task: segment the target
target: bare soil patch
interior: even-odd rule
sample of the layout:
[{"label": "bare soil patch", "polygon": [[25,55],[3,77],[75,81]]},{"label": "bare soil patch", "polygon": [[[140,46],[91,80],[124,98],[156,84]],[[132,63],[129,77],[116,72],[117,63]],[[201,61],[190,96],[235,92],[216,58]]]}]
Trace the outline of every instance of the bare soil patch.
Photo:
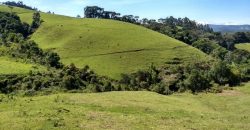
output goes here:
[{"label": "bare soil patch", "polygon": [[236,90],[223,90],[223,92],[218,94],[220,96],[238,96],[243,95],[243,93]]}]

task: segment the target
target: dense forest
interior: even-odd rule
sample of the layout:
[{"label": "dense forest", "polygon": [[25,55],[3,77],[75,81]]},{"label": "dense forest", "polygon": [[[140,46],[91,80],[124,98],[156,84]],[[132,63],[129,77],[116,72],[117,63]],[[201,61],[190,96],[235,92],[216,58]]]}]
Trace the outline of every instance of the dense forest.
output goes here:
[{"label": "dense forest", "polygon": [[[187,18],[178,18],[170,17],[163,19],[156,20],[140,19],[136,16],[130,15],[125,15],[121,17],[119,13],[108,11],[104,11],[104,9],[96,6],[89,6],[85,8],[85,18],[99,18],[112,19],[137,24],[177,39],[199,49],[212,57],[209,61],[195,61],[191,63],[184,63],[181,59],[177,58],[171,63],[167,63],[161,67],[157,67],[152,64],[148,69],[131,74],[122,74],[121,80],[116,80],[101,76],[92,71],[89,66],[78,68],[73,64],[66,66],[61,63],[59,55],[55,52],[42,50],[35,42],[28,38],[44,23],[38,11],[33,14],[33,20],[32,24],[22,23],[19,17],[14,13],[10,13],[0,12],[0,31],[1,35],[0,46],[4,48],[0,52],[0,56],[7,56],[18,59],[22,59],[27,62],[40,64],[48,67],[47,72],[31,72],[26,75],[0,75],[0,93],[12,93],[23,92],[27,95],[31,95],[45,91],[67,91],[90,92],[121,91],[132,91],[146,90],[155,92],[166,95],[176,92],[181,92],[190,91],[194,93],[206,91],[209,92],[221,92],[225,85],[232,87],[238,85],[243,82],[250,80],[250,53],[246,51],[234,48],[236,43],[250,42],[250,33],[240,32],[232,34],[222,34],[214,31],[207,25],[199,24]],[[3,4],[31,9],[31,8],[21,3],[6,2]]]}]

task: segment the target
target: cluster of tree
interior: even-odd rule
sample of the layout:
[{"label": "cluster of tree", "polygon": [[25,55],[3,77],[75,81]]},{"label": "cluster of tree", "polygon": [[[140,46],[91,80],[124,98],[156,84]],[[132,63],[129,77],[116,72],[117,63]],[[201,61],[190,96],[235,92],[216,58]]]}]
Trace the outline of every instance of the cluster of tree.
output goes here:
[{"label": "cluster of tree", "polygon": [[40,17],[40,13],[39,12],[35,12],[33,16],[33,20],[31,26],[27,23],[23,22],[23,23],[21,22],[20,17],[13,13],[1,12],[0,13],[0,35],[3,40],[6,40],[10,33],[14,33],[20,35],[21,35],[25,38],[26,38],[34,32],[41,24],[43,22]]},{"label": "cluster of tree", "polygon": [[212,28],[211,29],[209,25],[203,25],[196,22],[187,18],[174,18],[173,16],[163,19],[162,18],[157,21],[155,20],[142,19],[141,25],[153,30],[169,36],[184,42],[190,45],[191,45],[195,42],[201,39],[208,39],[214,43],[228,50],[232,50],[236,49],[235,44],[239,43],[243,43],[250,42],[250,34],[249,32],[245,32],[227,33],[223,34],[219,32],[214,32]]},{"label": "cluster of tree", "polygon": [[125,15],[121,16],[121,14],[113,11],[105,11],[104,8],[103,8],[96,6],[87,6],[86,8],[85,6],[84,13],[84,17],[87,18],[98,18],[111,19],[127,22],[137,24],[139,19],[139,17],[137,16],[129,15]]},{"label": "cluster of tree", "polygon": [[109,78],[98,75],[87,66],[80,69],[73,64],[59,69],[51,69],[45,72],[31,72],[27,75],[13,75],[0,77],[0,92],[5,94],[22,91],[29,95],[34,94],[40,91],[56,90],[57,91],[67,91],[90,92],[124,91],[139,91],[144,90],[156,92],[160,94],[168,95],[177,92],[181,92],[190,91],[194,93],[206,91],[207,92],[220,92],[223,90],[219,86],[227,85],[232,86],[238,85],[243,81],[250,80],[250,66],[247,71],[237,66],[227,64],[225,61],[217,60],[213,60],[209,61],[203,61],[184,64],[181,62],[174,62],[175,64],[165,66],[158,68],[152,65],[148,70],[138,72],[130,74],[123,74],[121,80],[117,81]]},{"label": "cluster of tree", "polygon": [[14,1],[6,1],[8,2],[3,2],[4,5],[12,6],[17,7],[23,8],[31,10],[36,10],[37,12],[37,8],[34,8],[26,5],[21,1],[16,2]]},{"label": "cluster of tree", "polygon": [[169,65],[160,68],[150,67],[150,69],[146,71],[139,71],[135,73],[128,75],[122,75],[122,80],[121,78],[120,83],[126,85],[134,90],[146,90],[155,92],[166,95],[171,94],[175,92],[179,92],[190,91],[194,93],[199,92],[205,91],[214,92],[219,92],[222,90],[219,86],[227,85],[232,86],[238,85],[243,81],[249,80],[250,72],[250,68],[247,72],[243,69],[237,66],[233,66],[229,65],[225,62],[220,60],[215,60],[217,61],[196,62],[185,64],[181,64]]},{"label": "cluster of tree", "polygon": [[54,12],[50,11],[46,12],[49,14],[56,14]]},{"label": "cluster of tree", "polygon": [[205,38],[213,41],[217,44],[229,50],[232,50],[236,48],[234,46],[235,42],[231,42],[231,39],[228,39],[227,35],[221,35],[223,34],[217,32],[213,32],[213,29],[208,26],[210,25],[205,25],[199,24],[196,22],[187,18],[174,18],[173,16],[163,19],[162,18],[157,21],[155,20],[142,19],[142,25],[148,28],[161,33],[169,36],[184,42],[190,45],[202,38]]},{"label": "cluster of tree", "polygon": [[33,15],[33,20],[31,26],[31,31],[34,32],[35,32],[35,30],[39,28],[43,21],[42,19],[41,21],[41,17],[39,12],[35,12]]},{"label": "cluster of tree", "polygon": [[41,22],[40,15],[38,12],[34,13],[32,25],[30,27],[30,25],[26,23],[22,23],[20,19],[16,14],[10,13],[6,13],[0,12],[0,46],[6,47],[5,48],[5,52],[2,52],[1,55],[8,55],[16,58],[20,58],[29,61],[52,67],[60,68],[63,65],[58,61],[60,61],[60,57],[55,53],[50,51],[44,51],[38,47],[38,45],[33,41],[28,40],[27,37],[31,34],[40,26]]},{"label": "cluster of tree", "polygon": [[[31,41],[21,40],[20,42],[16,42],[16,40],[12,41],[14,42],[9,41],[8,43],[2,43],[9,46],[5,48],[5,52],[4,55],[7,55],[17,59],[22,59],[28,62],[37,63],[43,65],[49,66],[50,67],[61,68],[62,66],[62,64],[60,62],[60,58],[58,54],[54,52],[49,51],[45,51],[39,48],[37,44],[33,41]],[[15,35],[10,35],[10,37],[15,37],[17,35],[13,34]],[[16,38],[12,38],[14,39]],[[1,42],[0,44],[1,46]]]},{"label": "cluster of tree", "polygon": [[224,35],[228,37],[227,38],[231,40],[231,42],[238,44],[239,43],[245,43],[250,42],[250,32],[238,32],[234,33],[227,33]]},{"label": "cluster of tree", "polygon": [[9,93],[21,91],[25,91],[25,93],[29,94],[34,93],[38,91],[51,89],[64,90],[75,90],[93,92],[102,92],[116,90],[112,84],[112,80],[109,79],[105,77],[101,77],[97,75],[87,66],[81,69],[77,68],[74,64],[71,64],[71,65],[63,67],[62,69],[50,70],[46,72],[41,73],[39,72],[31,72],[27,75],[17,75],[7,76],[0,78],[0,92],[8,94]]},{"label": "cluster of tree", "polygon": [[[228,66],[232,66],[238,68],[234,70],[237,70],[242,76],[241,81],[249,81],[250,79],[250,52],[243,50],[238,49],[232,50],[231,51],[224,48],[215,43],[215,42],[208,39],[199,39],[199,40],[193,43],[192,45],[197,48],[210,55],[215,58],[220,60],[227,64]],[[237,80],[237,79],[238,78],[234,79]]]},{"label": "cluster of tree", "polygon": [[85,6],[84,13],[85,18],[103,18],[110,19],[114,19],[120,16],[120,14],[115,12],[109,11],[105,11],[104,8],[103,8],[96,6],[87,6],[86,8]]},{"label": "cluster of tree", "polygon": [[198,40],[191,45],[201,50],[207,54],[212,56],[218,59],[225,61],[229,64],[233,64],[231,63],[238,64],[243,64],[250,63],[250,53],[248,51],[237,49],[230,51],[220,46],[214,41],[207,39],[200,39]]},{"label": "cluster of tree", "polygon": [[141,24],[146,27],[150,29],[164,34],[172,37],[179,40],[184,42],[188,44],[191,44],[199,38],[205,36],[203,35],[213,33],[213,31],[208,25],[204,25],[196,23],[196,22],[191,20],[187,18],[178,18],[170,17],[164,19],[162,18],[157,21],[158,20],[149,20],[145,18],[143,19]]},{"label": "cluster of tree", "polygon": [[10,33],[22,34],[25,38],[26,37],[30,34],[30,28],[29,24],[25,23],[22,23],[19,17],[16,15],[12,13],[0,12],[0,30],[1,38],[5,39],[8,35]]}]

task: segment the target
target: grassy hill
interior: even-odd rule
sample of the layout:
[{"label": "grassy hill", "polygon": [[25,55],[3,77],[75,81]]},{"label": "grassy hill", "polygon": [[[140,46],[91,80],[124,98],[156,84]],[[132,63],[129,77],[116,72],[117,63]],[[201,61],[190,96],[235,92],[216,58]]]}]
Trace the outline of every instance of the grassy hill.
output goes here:
[{"label": "grassy hill", "polygon": [[22,129],[41,129],[45,130],[58,129],[131,129],[177,129],[181,130],[188,129],[219,130],[223,129],[232,130],[250,130],[250,113],[249,109],[250,103],[250,84],[246,84],[244,87],[240,87],[235,90],[228,90],[221,94],[204,94],[194,95],[185,93],[168,96],[163,96],[155,93],[147,92],[116,92],[92,94],[58,94],[46,96],[26,97],[13,97],[13,98],[2,95],[0,95],[0,129],[8,128],[9,130]]},{"label": "grassy hill", "polygon": [[43,67],[39,65],[23,63],[7,57],[0,57],[0,75],[3,74],[22,74],[30,72],[31,70],[34,71],[42,71],[46,70],[46,67]]},{"label": "grassy hill", "polygon": [[242,44],[238,44],[235,46],[239,49],[241,49],[246,50],[250,52],[250,43],[246,43]]},{"label": "grassy hill", "polygon": [[[99,74],[109,76],[113,78],[118,78],[121,73],[129,73],[134,72],[140,69],[144,69],[153,63],[156,65],[160,65],[175,58],[179,58],[185,61],[187,60],[200,59],[204,58],[206,56],[197,49],[191,47],[181,42],[156,32],[150,30],[143,27],[127,23],[112,20],[92,19],[80,19],[63,16],[42,13],[41,17],[45,21],[42,25],[32,37],[39,45],[42,49],[52,49],[60,55],[64,64],[68,64],[73,63],[80,67],[88,65],[92,68]],[[13,11],[18,13],[22,20],[30,23],[32,18],[32,11],[18,8],[14,8]],[[0,11],[11,11],[8,7],[4,6],[0,6]]]}]

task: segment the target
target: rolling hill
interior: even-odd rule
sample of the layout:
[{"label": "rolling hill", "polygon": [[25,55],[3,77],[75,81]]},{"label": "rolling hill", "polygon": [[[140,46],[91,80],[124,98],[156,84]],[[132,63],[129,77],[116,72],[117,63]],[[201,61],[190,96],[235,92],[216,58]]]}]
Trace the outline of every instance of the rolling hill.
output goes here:
[{"label": "rolling hill", "polygon": [[[179,58],[185,61],[197,59],[203,59],[206,55],[197,49],[196,49],[181,42],[156,32],[150,30],[143,27],[127,23],[112,20],[96,19],[80,19],[57,15],[41,13],[41,16],[44,21],[42,25],[33,35],[31,39],[35,40],[41,48],[53,50],[59,54],[63,63],[66,64],[74,63],[79,67],[83,67],[84,65],[88,65],[92,68],[99,74],[109,76],[113,78],[119,78],[121,73],[129,73],[134,72],[140,69],[146,69],[150,64],[160,65],[175,58]],[[14,8],[13,11],[19,15],[23,21],[31,23],[33,12],[28,10],[18,8]],[[0,6],[0,11],[11,11],[8,7],[4,6]]]},{"label": "rolling hill", "polygon": [[16,96],[11,99],[6,95],[0,95],[0,115],[0,129],[4,129],[8,128],[9,130],[24,129],[41,129],[45,130],[70,129],[106,129],[110,130],[125,129],[141,129],[170,130],[174,129],[183,130],[191,129],[196,130],[219,130],[223,129],[232,130],[250,130],[250,113],[249,109],[250,89],[250,83],[246,85],[235,89],[237,90],[229,90],[219,94],[208,94],[202,93],[198,95],[194,95],[186,93],[167,96],[160,95],[155,93],[147,92],[115,92],[92,94],[75,94],[69,93],[30,97],[20,97]]},{"label": "rolling hill", "polygon": [[[137,91],[113,91],[113,87],[109,83],[105,77],[103,83],[101,79],[97,84],[95,80],[99,77],[87,70],[78,70],[73,67],[66,68],[59,72],[52,71],[45,75],[44,74],[30,75],[21,79],[17,86],[12,86],[12,82],[16,82],[15,76],[13,80],[5,79],[5,74],[16,74],[27,73],[31,70],[38,70],[46,68],[33,64],[28,64],[19,59],[0,56],[0,76],[4,73],[0,88],[5,91],[17,88],[21,90],[8,94],[0,94],[0,129],[18,130],[21,129],[40,129],[44,130],[71,129],[106,129],[110,130],[125,129],[161,129],[197,130],[201,129],[208,130],[218,130],[222,129],[233,130],[250,130],[250,113],[249,109],[250,103],[250,83],[246,83],[234,88],[228,87],[221,93],[210,93],[210,88],[206,87],[206,91],[193,94],[190,93],[191,89],[181,93],[174,93],[168,96],[162,95],[152,92],[143,91],[146,87]],[[109,76],[113,78],[119,78],[121,73],[130,73],[138,70],[147,68],[152,63],[159,66],[169,61],[180,59],[185,62],[196,60],[206,60],[210,57],[198,50],[179,41],[158,33],[136,25],[117,21],[100,19],[80,19],[57,15],[42,13],[43,24],[30,38],[36,41],[41,48],[57,52],[61,57],[62,62],[66,64],[75,63],[79,68],[87,64],[99,74]],[[209,73],[216,73],[210,78],[224,79],[224,74],[226,81],[228,77],[239,80],[236,75],[230,71],[227,65],[212,66],[212,71],[204,71],[196,67],[187,68],[192,70],[199,69],[190,73],[179,74],[171,74],[171,78],[180,77],[181,83],[189,82],[188,85],[176,86],[185,88],[191,86],[198,90],[202,87],[209,86],[206,83],[215,85],[211,88],[211,92],[221,91],[222,87],[218,86],[214,80],[204,81],[210,76]],[[14,8],[12,11],[17,13],[23,21],[30,23],[32,18],[33,11],[18,8]],[[76,93],[79,92],[92,92],[87,89],[93,89],[93,92],[99,92],[99,88],[111,90],[114,92],[92,93]],[[158,81],[153,87],[157,89],[169,90],[166,84],[158,84]],[[0,11],[11,11],[7,6],[0,6]],[[208,69],[209,66],[201,64],[200,68],[204,68]],[[154,80],[155,75],[150,77]],[[169,73],[167,70],[162,73]],[[185,79],[183,75],[188,75]],[[81,86],[79,82],[84,83]],[[86,91],[82,91],[86,87]],[[96,83],[91,84],[92,81]]]}]

